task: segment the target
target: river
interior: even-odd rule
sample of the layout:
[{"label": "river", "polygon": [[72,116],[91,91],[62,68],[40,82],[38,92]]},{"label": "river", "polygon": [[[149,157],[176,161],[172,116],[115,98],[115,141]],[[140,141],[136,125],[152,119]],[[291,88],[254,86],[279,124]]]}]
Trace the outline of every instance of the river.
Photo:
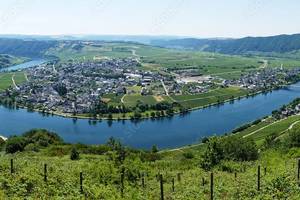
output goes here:
[{"label": "river", "polygon": [[1,69],[0,68],[0,72],[6,72],[20,70],[24,69],[38,65],[42,64],[48,61],[44,59],[36,59],[20,64],[5,68]]},{"label": "river", "polygon": [[233,103],[227,103],[226,104],[193,111],[185,116],[177,115],[171,118],[156,119],[154,120],[149,119],[136,123],[129,121],[115,121],[111,122],[103,120],[104,121],[93,123],[88,120],[79,119],[77,120],[55,116],[43,116],[42,114],[34,112],[28,112],[23,109],[10,109],[0,106],[0,134],[7,137],[14,134],[18,135],[35,128],[43,128],[57,133],[67,142],[71,143],[100,144],[104,143],[111,137],[117,138],[127,145],[138,148],[149,148],[154,144],[161,148],[173,148],[195,143],[205,136],[218,135],[230,132],[235,128],[244,124],[265,116],[270,115],[272,111],[279,108],[283,105],[288,103],[300,96],[300,82],[287,87],[265,94],[260,94],[253,97],[237,100]]}]

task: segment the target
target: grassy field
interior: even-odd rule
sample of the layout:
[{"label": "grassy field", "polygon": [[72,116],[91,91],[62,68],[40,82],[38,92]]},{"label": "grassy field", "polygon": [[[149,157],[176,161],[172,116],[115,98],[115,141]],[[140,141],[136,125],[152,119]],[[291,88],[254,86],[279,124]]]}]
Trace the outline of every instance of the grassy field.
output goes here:
[{"label": "grassy field", "polygon": [[124,98],[124,104],[129,107],[133,107],[138,103],[136,102],[140,101],[144,103],[149,105],[153,105],[157,103],[156,99],[152,96],[148,95],[147,96],[143,96],[139,94],[133,94],[131,95],[126,95]]},{"label": "grassy field", "polygon": [[205,106],[210,104],[214,104],[218,102],[220,102],[231,99],[232,97],[237,98],[235,97],[243,96],[247,94],[246,90],[243,90],[239,88],[233,87],[229,87],[231,88],[221,88],[210,91],[209,92],[195,95],[172,95],[172,98],[178,102],[186,107],[192,108]]},{"label": "grassy field", "polygon": [[13,86],[12,77],[14,77],[14,79],[16,83],[16,84],[20,84],[26,81],[26,80],[25,76],[23,72],[15,72],[13,73],[0,73],[0,91],[3,90],[4,90],[12,86]]},{"label": "grassy field", "polygon": [[240,134],[245,137],[249,137],[254,139],[257,143],[257,144],[261,144],[267,136],[274,135],[275,133],[278,137],[281,135],[285,134],[288,130],[294,123],[299,121],[300,123],[300,115],[295,115],[297,116],[292,116],[282,120],[278,121],[275,120],[271,118],[269,118],[266,120],[264,120],[258,124],[247,129],[239,133]]},{"label": "grassy field", "polygon": [[163,68],[166,68],[171,70],[180,69],[190,69],[192,68],[198,70],[201,74],[218,76],[224,78],[238,78],[243,73],[250,70],[255,70],[262,66],[262,60],[268,60],[269,66],[272,67],[280,67],[282,63],[283,66],[288,68],[293,67],[300,66],[300,60],[288,58],[262,57],[252,56],[252,57],[228,55],[213,53],[194,51],[189,51],[169,49],[130,43],[103,43],[97,46],[85,44],[78,48],[77,45],[68,43],[61,43],[60,46],[49,50],[46,54],[56,56],[63,61],[73,60],[78,61],[99,60],[107,58],[122,58],[129,57],[138,58],[142,64],[142,69],[148,70],[159,71]]}]

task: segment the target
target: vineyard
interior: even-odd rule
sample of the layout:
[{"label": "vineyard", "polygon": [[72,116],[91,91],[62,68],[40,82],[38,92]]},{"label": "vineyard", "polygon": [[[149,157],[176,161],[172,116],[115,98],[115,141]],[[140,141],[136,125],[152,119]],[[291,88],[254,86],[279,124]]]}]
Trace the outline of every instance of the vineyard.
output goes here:
[{"label": "vineyard", "polygon": [[229,160],[223,160],[209,170],[204,170],[201,166],[205,150],[210,144],[206,144],[173,151],[158,152],[155,147],[149,152],[122,147],[114,140],[109,141],[108,144],[99,146],[73,145],[54,143],[55,137],[43,131],[36,130],[24,136],[23,141],[18,137],[12,138],[2,145],[6,152],[21,147],[20,144],[29,143],[24,148],[13,154],[2,152],[0,159],[0,199],[131,199],[167,199],[280,199],[300,199],[299,174],[299,163],[297,159],[300,155],[300,148],[291,148],[287,150],[272,148],[261,151],[258,160],[241,162]]}]

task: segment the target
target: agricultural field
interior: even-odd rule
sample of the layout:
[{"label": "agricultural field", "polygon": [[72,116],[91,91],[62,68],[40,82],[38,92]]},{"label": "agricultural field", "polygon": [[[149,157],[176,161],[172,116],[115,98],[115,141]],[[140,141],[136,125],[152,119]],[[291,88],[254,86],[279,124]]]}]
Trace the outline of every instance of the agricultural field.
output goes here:
[{"label": "agricultural field", "polygon": [[159,71],[163,72],[162,69],[167,69],[171,71],[181,69],[194,69],[198,70],[200,74],[217,76],[223,78],[238,78],[242,73],[261,68],[263,60],[267,60],[270,67],[280,67],[282,63],[283,66],[288,68],[300,66],[300,60],[287,58],[248,56],[225,55],[223,54],[194,51],[179,50],[155,47],[146,45],[131,43],[126,43],[106,42],[95,45],[91,44],[77,44],[62,42],[57,47],[49,49],[46,53],[47,56],[56,56],[63,62],[71,60],[78,62],[89,61],[95,61],[110,58],[124,58],[128,57],[137,58],[142,64],[142,69],[154,71]]},{"label": "agricultural field", "polygon": [[12,77],[17,85],[22,83],[26,81],[26,78],[23,72],[15,72],[13,73],[0,73],[0,91],[3,90],[7,89],[8,88],[13,86],[13,84]]},{"label": "agricultural field", "polygon": [[295,115],[278,121],[270,117],[265,120],[263,120],[259,123],[246,129],[239,133],[238,134],[246,138],[248,137],[253,139],[258,143],[256,144],[261,144],[264,140],[267,137],[271,135],[275,135],[278,137],[280,137],[285,134],[290,130],[293,128],[296,129],[298,124],[300,121],[300,117],[299,115]]},{"label": "agricultural field", "polygon": [[193,108],[207,106],[207,105],[225,101],[234,98],[247,95],[247,91],[239,88],[231,87],[229,88],[219,88],[214,90],[208,91],[210,92],[194,95],[172,95],[171,97],[179,103],[189,108]]},{"label": "agricultural field", "polygon": [[140,101],[146,104],[150,105],[154,105],[158,102],[157,101],[154,97],[154,96],[151,95],[143,96],[139,94],[133,94],[131,95],[126,95],[124,98],[124,104],[129,107],[134,107],[138,102],[139,101]]}]

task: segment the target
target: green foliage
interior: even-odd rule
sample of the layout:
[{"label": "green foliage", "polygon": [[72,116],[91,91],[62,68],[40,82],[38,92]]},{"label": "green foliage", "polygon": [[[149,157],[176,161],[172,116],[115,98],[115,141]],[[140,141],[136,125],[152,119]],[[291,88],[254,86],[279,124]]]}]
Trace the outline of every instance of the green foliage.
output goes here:
[{"label": "green foliage", "polygon": [[300,147],[300,130],[298,129],[294,129],[289,132],[288,133],[287,137],[283,139],[284,146],[287,148]]},{"label": "green foliage", "polygon": [[79,160],[79,152],[75,149],[77,148],[72,148],[70,158],[72,160]]},{"label": "green foliage", "polygon": [[258,150],[254,141],[250,139],[246,139],[238,137],[239,136],[226,136],[224,137],[214,137],[210,138],[209,142],[207,142],[207,148],[204,153],[203,159],[201,163],[201,166],[205,169],[209,169],[220,163],[222,160],[245,161],[249,161],[258,159]]},{"label": "green foliage", "polygon": [[26,145],[26,142],[24,137],[18,136],[14,136],[10,138],[9,138],[6,143],[6,153],[15,153],[19,151],[23,151]]},{"label": "green foliage", "polygon": [[[14,153],[18,151],[22,151],[27,147],[26,149],[30,149],[36,151],[38,151],[40,147],[46,147],[52,144],[57,144],[62,143],[62,140],[57,134],[49,132],[45,130],[41,129],[35,129],[25,133],[21,136],[15,136],[8,138],[8,139],[6,143],[6,152],[9,153]],[[28,147],[26,146],[30,144],[32,144]]]}]

